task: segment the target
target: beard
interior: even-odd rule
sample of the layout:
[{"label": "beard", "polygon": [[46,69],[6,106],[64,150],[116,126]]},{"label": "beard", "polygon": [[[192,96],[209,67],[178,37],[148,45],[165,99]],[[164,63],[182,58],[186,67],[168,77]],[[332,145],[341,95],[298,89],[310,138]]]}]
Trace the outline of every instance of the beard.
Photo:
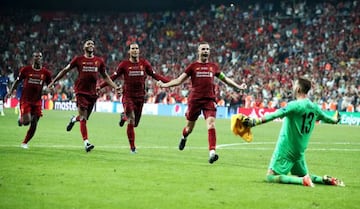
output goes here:
[{"label": "beard", "polygon": [[41,69],[41,63],[37,62],[36,61],[33,65],[35,69]]},{"label": "beard", "polygon": [[85,49],[86,53],[89,53],[87,54],[92,55],[94,52],[94,50]]}]

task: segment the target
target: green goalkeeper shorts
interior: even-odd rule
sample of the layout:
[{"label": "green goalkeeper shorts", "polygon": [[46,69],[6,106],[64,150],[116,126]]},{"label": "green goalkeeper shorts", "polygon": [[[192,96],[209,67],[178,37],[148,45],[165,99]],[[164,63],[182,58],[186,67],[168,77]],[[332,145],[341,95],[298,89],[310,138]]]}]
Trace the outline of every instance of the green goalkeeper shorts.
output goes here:
[{"label": "green goalkeeper shorts", "polygon": [[271,160],[269,165],[269,169],[273,170],[276,174],[284,175],[288,175],[290,172],[290,174],[302,177],[308,174],[308,170],[307,165],[304,158],[295,161],[287,159],[283,157],[279,156],[273,156]]}]

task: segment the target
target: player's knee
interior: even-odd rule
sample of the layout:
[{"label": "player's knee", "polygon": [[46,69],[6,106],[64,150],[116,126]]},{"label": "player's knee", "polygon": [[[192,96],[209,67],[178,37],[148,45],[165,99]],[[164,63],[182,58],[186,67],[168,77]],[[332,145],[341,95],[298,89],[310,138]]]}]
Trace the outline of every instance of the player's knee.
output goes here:
[{"label": "player's knee", "polygon": [[214,129],[215,127],[215,118],[214,117],[210,117],[206,120],[208,129]]}]

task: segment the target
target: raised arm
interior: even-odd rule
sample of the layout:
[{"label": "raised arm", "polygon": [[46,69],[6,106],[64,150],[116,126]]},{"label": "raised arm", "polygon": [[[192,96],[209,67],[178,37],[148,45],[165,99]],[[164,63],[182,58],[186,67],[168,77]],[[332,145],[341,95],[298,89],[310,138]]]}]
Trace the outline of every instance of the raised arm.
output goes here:
[{"label": "raised arm", "polygon": [[238,89],[243,90],[247,88],[247,85],[244,83],[240,85],[236,83],[236,82],[229,78],[223,73],[220,73],[219,77],[218,78],[225,83],[230,86],[236,89]]},{"label": "raised arm", "polygon": [[[105,72],[101,73],[101,74],[105,82],[116,90],[119,91],[119,87],[114,83],[112,79],[115,79],[116,77],[116,75],[111,78],[110,77],[106,72]],[[103,82],[100,86],[104,86],[102,87],[106,86]]]},{"label": "raised arm", "polygon": [[189,77],[186,73],[182,73],[180,76],[175,79],[172,80],[166,83],[164,83],[161,81],[157,82],[157,85],[162,88],[166,88],[180,85],[182,83]]},{"label": "raised arm", "polygon": [[67,66],[60,71],[48,86],[48,88],[52,89],[55,83],[59,80],[71,70],[70,65],[69,63]]}]

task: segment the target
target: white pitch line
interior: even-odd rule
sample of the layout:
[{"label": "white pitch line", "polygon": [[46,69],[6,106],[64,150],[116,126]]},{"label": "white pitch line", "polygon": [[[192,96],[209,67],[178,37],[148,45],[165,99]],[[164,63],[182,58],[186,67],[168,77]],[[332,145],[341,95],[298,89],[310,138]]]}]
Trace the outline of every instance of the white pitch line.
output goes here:
[{"label": "white pitch line", "polygon": [[[249,143],[239,143],[223,144],[217,145],[217,149],[241,150],[273,150],[275,147],[262,147],[256,145],[275,145],[275,142],[253,142]],[[79,144],[78,146],[74,145],[60,145],[58,144],[54,145],[50,145],[34,144],[33,147],[30,143],[30,149],[38,147],[45,148],[66,148],[75,149],[82,148],[82,145]],[[315,151],[343,151],[356,152],[360,151],[360,148],[350,148],[352,149],[346,148],[309,148],[306,150]],[[130,148],[126,145],[94,145],[98,149],[127,149]],[[175,146],[138,146],[138,149],[179,149]],[[320,142],[315,142],[310,144],[325,145],[360,145],[360,143],[352,143],[336,142],[332,143]],[[194,146],[188,146],[188,149],[196,150],[200,150],[207,149],[207,146],[202,147]],[[20,145],[1,145],[0,143],[0,147],[20,147]]]}]

